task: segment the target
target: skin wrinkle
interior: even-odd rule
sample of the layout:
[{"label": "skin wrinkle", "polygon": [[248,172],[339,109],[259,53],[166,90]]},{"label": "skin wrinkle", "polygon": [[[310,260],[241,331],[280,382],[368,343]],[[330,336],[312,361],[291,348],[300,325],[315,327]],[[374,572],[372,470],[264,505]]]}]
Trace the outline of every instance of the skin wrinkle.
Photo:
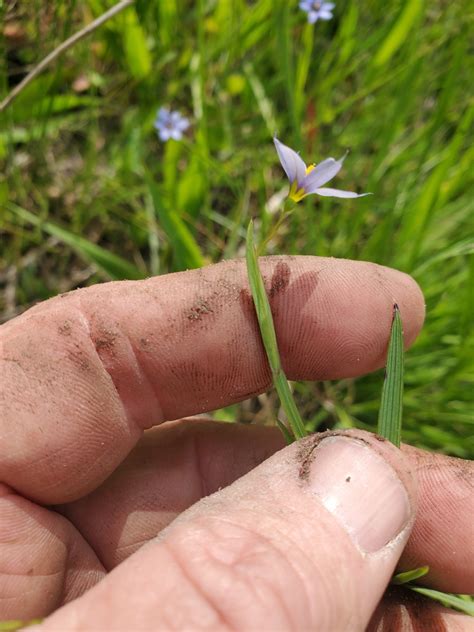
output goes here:
[{"label": "skin wrinkle", "polygon": [[[164,419],[162,409],[159,401],[158,394],[157,384],[154,384],[152,380],[150,380],[149,376],[141,357],[141,353],[136,348],[129,335],[125,337],[125,338],[129,345],[130,350],[139,372],[140,377],[146,382],[148,389],[153,395],[154,399],[152,407],[156,411],[155,414],[162,422]],[[139,423],[140,427],[146,429],[154,425],[153,423],[148,424]]]},{"label": "skin wrinkle", "polygon": [[[312,609],[311,605],[314,601],[314,597],[309,592],[309,583],[305,579],[303,572],[295,562],[294,564],[294,555],[290,556],[286,555],[283,551],[279,550],[277,546],[268,538],[266,538],[267,542],[273,550],[277,551],[278,555],[287,562],[293,572],[298,578],[300,582],[300,588],[299,593],[304,592],[305,596],[304,600],[307,605],[306,611],[311,613]],[[306,552],[300,544],[298,540],[292,539],[292,554],[297,550],[304,559],[306,556]],[[288,622],[293,619],[289,608],[284,600],[280,600],[284,609]],[[280,539],[283,543],[287,538],[287,532],[283,533],[281,529],[273,525],[272,533],[280,532],[282,537]],[[314,568],[319,580],[319,584],[324,586],[325,584],[323,576],[319,573],[317,568]],[[313,580],[311,587],[314,588],[315,584]],[[305,520],[305,516],[301,516],[301,520]],[[325,590],[326,594],[330,594],[328,590]]]},{"label": "skin wrinkle", "polygon": [[[112,375],[103,359],[92,332],[91,321],[85,314],[81,294],[77,296],[79,307],[76,312],[80,318],[89,339],[95,351],[96,356],[104,373],[107,375],[110,382],[112,384],[117,397],[116,398],[117,402],[119,402],[124,414],[124,418],[126,421],[129,428],[132,427],[140,428],[135,422],[120,394],[114,381],[113,375]],[[90,464],[92,466],[101,460],[101,456],[99,453]],[[131,349],[133,353],[133,346],[130,345]]]},{"label": "skin wrinkle", "polygon": [[87,543],[88,547],[89,547],[99,563],[101,568],[105,571],[109,570],[107,566],[102,558],[101,553],[94,545],[93,541],[86,537],[83,533],[80,527],[76,522],[72,522],[66,517],[64,517],[74,528],[78,533],[80,537],[83,541]]},{"label": "skin wrinkle", "polygon": [[[252,584],[255,590],[252,594],[257,596],[264,610],[267,605],[268,594],[265,592],[267,591],[273,596],[273,603],[278,603],[281,612],[283,613],[284,621],[283,629],[291,629],[289,624],[293,619],[293,617],[289,607],[284,600],[279,597],[278,590],[273,583],[272,579],[258,577],[258,585]],[[266,590],[260,595],[261,590],[258,589],[262,586],[262,583]]]},{"label": "skin wrinkle", "polygon": [[[126,553],[129,549],[132,553],[139,548],[144,545],[150,543],[150,537],[144,537],[146,538],[141,538],[131,541],[125,545],[117,547],[116,552],[116,557],[123,560],[127,558],[131,554],[125,555],[118,555],[121,553]],[[112,567],[108,570],[112,570],[113,566]]]},{"label": "skin wrinkle", "polygon": [[[12,564],[23,564],[26,570],[22,573],[14,570],[3,571],[0,575],[7,579],[16,578],[20,579],[20,586],[13,584],[16,594],[11,598],[18,603],[18,608],[11,604],[8,608],[1,605],[5,600],[4,588],[0,600],[0,618],[14,618],[34,616],[44,616],[64,603],[71,591],[69,583],[69,573],[74,571],[79,558],[82,564],[95,561],[87,556],[88,545],[85,541],[76,539],[77,530],[65,519],[25,499],[2,486],[7,493],[0,497],[0,502],[8,503],[0,513],[3,518],[3,530],[20,525],[17,547],[20,552],[27,546],[22,556],[9,553],[4,543],[0,543],[1,559]],[[46,572],[42,570],[45,564],[51,565],[52,561],[56,567]],[[91,582],[86,580],[86,587],[90,587]],[[91,566],[91,572],[99,570]],[[34,586],[29,589],[25,586]],[[34,606],[35,610],[29,610]]]},{"label": "skin wrinkle", "polygon": [[[34,572],[34,574],[27,572],[21,572],[17,573],[8,571],[9,572],[0,572],[0,574],[9,577],[16,577],[35,578],[35,579],[39,578],[43,578],[54,577],[58,575],[64,576],[65,572],[64,569],[64,565],[61,565],[61,568],[47,573],[38,573]],[[4,599],[3,594],[0,599]]]},{"label": "skin wrinkle", "polygon": [[[38,369],[31,382],[31,394],[39,399],[39,409],[42,415],[36,424],[24,428],[23,436],[19,434],[18,448],[23,455],[26,446],[32,446],[36,443],[34,437],[27,437],[27,430],[37,435],[41,432],[42,418],[46,421],[45,426],[57,426],[57,432],[48,435],[49,439],[40,437],[39,445],[43,445],[43,450],[28,448],[26,454],[32,453],[28,459],[28,468],[31,481],[37,477],[33,473],[42,469],[43,477],[41,485],[41,494],[52,497],[51,490],[62,489],[65,480],[57,472],[66,472],[69,462],[75,487],[82,478],[89,479],[88,468],[73,466],[77,458],[68,459],[77,449],[77,443],[71,440],[66,441],[66,432],[55,410],[62,410],[67,419],[71,413],[80,419],[84,436],[90,437],[86,443],[98,447],[98,451],[107,454],[100,448],[107,440],[107,429],[104,428],[104,443],[98,437],[96,419],[92,419],[104,405],[101,399],[106,397],[107,390],[99,392],[97,379],[93,389],[90,385],[91,377],[76,374],[77,368],[72,363],[74,350],[83,348],[98,357],[89,336],[90,330],[86,316],[80,311],[76,302],[69,301],[59,304],[51,301],[51,316],[47,320],[45,310],[38,310],[38,316],[26,319],[32,327],[23,332],[22,349],[28,350],[28,342],[31,337],[31,345],[37,345],[34,332],[49,322],[46,334],[58,327],[56,323],[66,320],[68,326],[52,340],[52,347],[39,356],[39,361],[30,369]],[[75,393],[78,399],[69,401],[62,398],[65,382],[75,382]],[[43,371],[40,364],[54,355],[60,360],[67,357],[62,374],[51,360]],[[112,387],[110,379],[100,362],[94,368],[101,380],[107,379]],[[102,460],[101,455],[91,454],[89,447],[90,466]],[[24,391],[17,393],[13,392],[13,402],[17,398],[21,404]],[[27,472],[23,466],[23,474],[10,483],[27,478]],[[33,497],[20,486],[15,483],[15,487],[26,496]],[[21,340],[20,328],[7,338],[16,337]],[[121,420],[119,414],[114,420],[115,425]],[[19,414],[23,413],[26,406],[20,406]],[[8,456],[8,460],[12,461],[12,451]],[[107,458],[105,460],[103,469],[107,468]],[[62,452],[65,456],[62,460],[59,456]],[[5,463],[7,474],[10,467]],[[43,460],[42,466],[35,465]],[[47,462],[52,467],[44,467]],[[71,322],[76,325],[72,329]],[[115,406],[119,403],[115,399]],[[39,487],[40,481],[35,484]]]},{"label": "skin wrinkle", "polygon": [[82,531],[80,527],[74,523],[75,528],[76,528],[80,535],[88,544],[94,554],[102,568],[107,572],[111,570],[111,566],[106,563],[106,561],[101,554],[100,548],[95,546],[93,541],[87,539],[85,534]]},{"label": "skin wrinkle", "polygon": [[186,566],[186,561],[184,561],[177,550],[169,540],[163,540],[159,545],[164,547],[174,562],[179,571],[184,577],[186,581],[193,591],[198,595],[202,602],[208,606],[214,614],[218,621],[224,625],[227,629],[232,631],[234,629],[226,619],[225,615],[219,607],[218,603],[205,593],[194,575],[190,574]]},{"label": "skin wrinkle", "polygon": [[[96,328],[91,325],[91,321],[83,314],[88,326],[88,335],[93,345],[98,358],[104,370],[108,375],[114,387],[117,397],[120,402],[129,425],[132,425],[142,430],[147,426],[144,421],[137,420],[131,406],[125,401],[116,377],[107,362],[104,356],[104,347],[115,344],[115,340],[120,336],[120,340],[127,345],[129,356],[132,360],[131,365],[135,367],[138,371],[139,377],[144,378],[155,398],[155,410],[159,411],[160,421],[163,421],[162,410],[157,397],[156,389],[152,387],[145,371],[137,356],[134,346],[129,336],[117,328],[114,333],[113,340],[109,339],[109,345],[101,344],[100,332],[93,331]],[[110,331],[105,324],[101,324],[105,331]]]},{"label": "skin wrinkle", "polygon": [[[295,551],[298,551],[303,559],[307,558],[307,553],[298,540],[293,538],[291,544],[291,549],[292,555],[287,557],[293,569],[300,579],[306,597],[307,611],[314,613],[309,617],[312,621],[317,619],[313,606],[314,602],[314,594],[324,595],[323,603],[328,604],[331,599],[335,598],[335,602],[333,607],[328,607],[328,612],[336,612],[338,595],[343,593],[345,599],[352,599],[352,592],[349,592],[347,585],[341,586],[336,586],[336,582],[334,578],[327,575],[319,569],[318,565],[313,565],[312,570],[312,582],[305,581],[303,574],[298,565],[292,563]],[[283,537],[279,540],[284,542],[287,538],[287,533],[282,533]],[[301,513],[300,521],[306,520],[306,516]],[[273,525],[272,531],[277,533],[278,529]],[[353,612],[357,611],[357,604],[354,604]],[[309,593],[311,587],[313,594]],[[324,626],[323,621],[319,625]],[[321,588],[316,590],[317,585]],[[294,509],[291,514],[294,516]],[[293,521],[298,522],[298,520]]]},{"label": "skin wrinkle", "polygon": [[100,582],[105,576],[105,570],[91,570],[85,571],[73,568],[73,569],[67,571],[60,602],[60,606],[69,603],[79,597]]},{"label": "skin wrinkle", "polygon": [[[254,507],[250,506],[250,515],[244,520],[239,523],[229,517],[221,514],[216,514],[216,508],[214,505],[214,500],[212,497],[210,505],[211,514],[207,517],[219,525],[224,525],[223,531],[228,532],[235,530],[239,533],[247,534],[250,539],[254,541],[263,542],[263,549],[268,549],[269,547],[277,553],[278,559],[284,561],[288,569],[290,567],[295,572],[294,565],[284,550],[276,546],[272,539],[261,533],[261,530],[256,531],[254,527],[248,527],[245,523],[249,521],[253,524],[255,522],[252,515],[255,511]],[[323,594],[326,595],[326,602],[332,598],[334,586],[334,578],[327,578],[325,582],[325,577],[318,572],[318,568],[312,565],[308,575],[312,577],[312,583],[316,575],[320,577],[323,588]],[[211,550],[212,557],[231,569],[239,569],[239,565],[245,568],[245,563],[242,564],[242,559],[251,558],[248,554],[243,555],[239,552],[229,560],[225,560],[220,558]],[[286,520],[287,513],[281,514],[279,511],[275,512],[271,510],[265,514],[267,517],[273,515],[272,524],[270,528],[265,528],[267,533],[276,533],[278,530],[278,525]],[[211,537],[206,539],[198,536],[198,541],[203,540],[212,546],[214,542],[219,542],[222,549],[222,541],[226,542],[224,536],[223,541],[218,529],[215,534],[211,531]],[[296,550],[302,552],[300,563],[307,564],[308,556],[299,546],[295,549],[292,542],[291,546],[292,556],[295,557]],[[277,541],[287,542],[288,538],[286,529]],[[241,572],[239,576],[243,577],[242,585],[247,586],[249,582],[249,578]],[[317,615],[313,612],[311,620],[321,619],[321,613],[319,610]],[[305,598],[305,601],[308,605],[310,611],[314,609],[311,606],[314,600]],[[235,541],[235,536],[230,540],[231,546],[226,547],[226,554],[232,550],[232,541]],[[252,543],[251,548],[256,549],[259,554],[259,547]],[[236,627],[239,629],[246,623],[239,622]],[[317,592],[313,582],[310,586]],[[207,547],[205,552],[209,553],[209,547]],[[261,507],[257,512],[261,515]],[[202,515],[202,510],[200,510],[198,515]],[[244,509],[241,504],[241,511]],[[201,550],[200,545],[197,549]],[[260,581],[261,577],[257,579]],[[327,629],[323,627],[320,629]]]},{"label": "skin wrinkle", "polygon": [[[175,560],[177,560],[182,570],[193,587],[198,587],[199,593],[208,604],[216,611],[220,618],[230,630],[240,630],[242,625],[238,624],[236,627],[230,620],[230,615],[224,612],[217,604],[217,598],[213,598],[212,590],[207,590],[203,585],[199,585],[202,576],[200,573],[190,572],[195,569],[196,564],[187,569],[187,563],[189,566],[189,559],[185,560],[176,546],[172,546],[174,543],[170,540],[163,540],[168,550],[172,549]],[[216,566],[222,565],[229,566],[225,561],[213,555],[209,547],[206,547],[206,554],[210,561]],[[231,564],[234,573],[239,566],[234,560]],[[248,577],[244,577],[243,584],[247,587],[249,583]],[[236,524],[229,520],[224,520],[221,522],[227,522],[235,528]],[[253,538],[257,534],[248,530]],[[243,531],[241,524],[236,526]],[[255,596],[255,591],[252,591],[252,595]],[[265,539],[267,546],[269,542]],[[208,542],[212,542],[212,537]],[[283,604],[279,602],[280,607]],[[284,608],[285,613],[287,608]]]}]

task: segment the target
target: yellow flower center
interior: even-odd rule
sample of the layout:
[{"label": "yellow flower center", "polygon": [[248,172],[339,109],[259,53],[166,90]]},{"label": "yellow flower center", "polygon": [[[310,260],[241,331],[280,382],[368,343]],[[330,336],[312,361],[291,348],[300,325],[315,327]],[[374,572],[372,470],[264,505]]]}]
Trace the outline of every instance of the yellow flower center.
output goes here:
[{"label": "yellow flower center", "polygon": [[[295,180],[291,185],[288,197],[292,200],[296,202],[301,201],[307,194],[304,187],[298,188],[298,184]],[[307,166],[305,175],[308,175],[315,168],[314,164]]]}]

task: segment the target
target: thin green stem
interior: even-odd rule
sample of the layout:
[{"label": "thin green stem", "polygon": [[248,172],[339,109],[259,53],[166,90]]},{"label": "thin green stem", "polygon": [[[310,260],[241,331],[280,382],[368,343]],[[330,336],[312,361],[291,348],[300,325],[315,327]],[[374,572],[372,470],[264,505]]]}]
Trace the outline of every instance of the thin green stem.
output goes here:
[{"label": "thin green stem", "polygon": [[273,238],[276,235],[284,221],[293,213],[296,207],[295,203],[291,199],[287,198],[284,203],[279,217],[267,236],[259,245],[257,251],[258,257],[264,251],[266,246]]},{"label": "thin green stem", "polygon": [[307,435],[306,431],[289,386],[288,381],[282,368],[271,310],[257,258],[257,251],[254,244],[253,221],[251,220],[247,229],[246,257],[248,277],[263,342],[272,374],[273,382],[296,440]]}]

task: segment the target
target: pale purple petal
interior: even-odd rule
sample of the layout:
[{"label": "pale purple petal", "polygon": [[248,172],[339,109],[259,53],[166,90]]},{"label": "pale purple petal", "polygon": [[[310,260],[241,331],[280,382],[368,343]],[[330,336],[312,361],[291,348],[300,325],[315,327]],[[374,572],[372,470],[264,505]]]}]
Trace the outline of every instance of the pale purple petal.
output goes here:
[{"label": "pale purple petal", "polygon": [[189,125],[189,121],[185,118],[183,117],[175,123],[174,128],[182,132],[188,129]]},{"label": "pale purple petal", "polygon": [[165,142],[169,140],[171,136],[171,131],[167,128],[161,128],[163,129],[159,129],[158,132],[160,140],[164,141]]},{"label": "pale purple petal", "polygon": [[160,139],[164,142],[168,141],[169,139],[180,140],[182,139],[182,134],[190,125],[189,120],[177,111],[173,111],[166,107],[160,107],[157,113],[154,125]]},{"label": "pale purple petal", "polygon": [[171,125],[178,128],[181,128],[182,124],[186,124],[188,120],[184,117],[178,112],[173,112],[171,116]]},{"label": "pale purple petal", "polygon": [[299,154],[279,141],[275,136],[274,138],[274,142],[279,158],[281,164],[291,184],[295,181],[299,184],[304,180],[306,172],[306,165],[299,155]]},{"label": "pale purple petal", "polygon": [[319,19],[324,20],[329,20],[333,18],[332,12],[335,7],[335,3],[331,2],[319,2],[312,0],[302,0],[299,4],[300,9],[304,10],[308,15],[308,22],[312,24],[316,23]]},{"label": "pale purple petal", "polygon": [[329,181],[339,172],[346,156],[343,156],[340,160],[336,160],[333,158],[329,158],[318,164],[305,178],[302,184],[303,187],[308,194],[315,192],[315,190]]},{"label": "pale purple petal", "polygon": [[358,194],[354,192],[340,190],[336,189],[328,188],[319,188],[311,192],[326,197],[350,198],[354,198],[363,197],[369,195],[371,195],[371,193]]},{"label": "pale purple petal", "polygon": [[164,107],[160,107],[157,113],[157,116],[160,120],[162,118],[167,118],[170,116],[170,112],[169,108],[162,106]]}]

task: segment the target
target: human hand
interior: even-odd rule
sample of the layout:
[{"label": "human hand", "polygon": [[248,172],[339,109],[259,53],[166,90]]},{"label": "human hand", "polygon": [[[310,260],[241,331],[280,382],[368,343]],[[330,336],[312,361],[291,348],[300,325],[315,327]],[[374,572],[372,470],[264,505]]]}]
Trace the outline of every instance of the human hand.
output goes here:
[{"label": "human hand", "polygon": [[[366,433],[355,432],[336,437],[310,437],[284,449],[280,435],[274,428],[246,427],[196,420],[175,422],[143,431],[162,422],[218,408],[267,389],[271,382],[248,290],[244,262],[228,262],[204,269],[136,282],[113,283],[86,289],[43,303],[0,328],[1,403],[0,508],[0,619],[42,617],[71,602],[44,622],[41,629],[189,629],[234,627],[240,629],[365,629],[407,541],[415,518],[415,469],[419,480],[419,508],[415,526],[402,559],[402,567],[430,564],[432,586],[455,592],[472,592],[473,551],[466,501],[469,491],[470,464],[407,448],[404,454]],[[383,365],[394,301],[400,306],[407,345],[414,340],[423,322],[423,300],[415,283],[406,275],[371,264],[303,257],[263,259],[285,372],[292,379],[330,379],[360,375]],[[422,616],[440,617],[449,629],[466,624],[466,618],[429,603]],[[400,612],[393,596],[386,610],[375,614],[395,617]]]}]

